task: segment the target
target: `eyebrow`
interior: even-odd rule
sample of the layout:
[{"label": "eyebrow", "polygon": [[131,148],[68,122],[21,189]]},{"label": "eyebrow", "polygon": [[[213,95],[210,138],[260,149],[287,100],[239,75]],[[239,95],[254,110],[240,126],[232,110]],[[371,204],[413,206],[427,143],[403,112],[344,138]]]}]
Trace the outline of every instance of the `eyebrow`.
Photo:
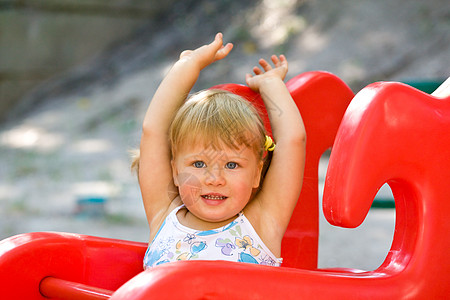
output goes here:
[{"label": "eyebrow", "polygon": [[184,161],[197,160],[202,160],[205,158],[210,159],[214,161],[216,161],[222,158],[222,157],[226,157],[227,158],[223,160],[231,161],[236,160],[242,160],[249,161],[249,159],[241,155],[232,155],[230,156],[226,154],[212,155],[208,155],[207,152],[205,153],[198,153],[190,155],[185,157]]}]

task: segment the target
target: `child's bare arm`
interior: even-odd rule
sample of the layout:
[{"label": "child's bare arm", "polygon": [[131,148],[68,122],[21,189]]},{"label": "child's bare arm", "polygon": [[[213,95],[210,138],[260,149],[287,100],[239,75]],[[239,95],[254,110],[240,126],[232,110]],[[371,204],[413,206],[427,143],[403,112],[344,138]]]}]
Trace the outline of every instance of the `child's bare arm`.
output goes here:
[{"label": "child's bare arm", "polygon": [[288,63],[284,56],[277,57],[272,55],[273,67],[263,59],[259,61],[262,69],[257,67],[253,69],[255,76],[247,74],[246,81],[249,87],[261,94],[267,109],[276,146],[270,167],[263,182],[261,190],[255,200],[260,201],[261,216],[268,225],[279,230],[279,234],[283,235],[299,196],[301,189],[305,159],[306,131],[300,113],[283,81],[288,69]]},{"label": "child's bare arm", "polygon": [[168,138],[169,127],[178,109],[184,102],[197,79],[201,70],[210,64],[227,56],[232,48],[232,44],[223,45],[222,34],[218,33],[214,41],[195,50],[188,50],[181,53],[180,58],[173,66],[160,84],[151,101],[143,122],[143,128],[140,147],[139,181],[147,218],[151,228],[153,222],[166,212],[171,202],[177,195],[176,189],[173,183],[171,164],[171,153]]}]

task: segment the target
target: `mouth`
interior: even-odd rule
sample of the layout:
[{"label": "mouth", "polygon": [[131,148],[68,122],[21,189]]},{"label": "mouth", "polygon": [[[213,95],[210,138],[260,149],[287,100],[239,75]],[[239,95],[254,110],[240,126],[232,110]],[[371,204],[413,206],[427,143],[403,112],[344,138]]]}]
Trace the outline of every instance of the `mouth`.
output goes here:
[{"label": "mouth", "polygon": [[228,197],[223,195],[217,194],[205,194],[200,196],[207,201],[216,202],[220,202],[228,198]]}]

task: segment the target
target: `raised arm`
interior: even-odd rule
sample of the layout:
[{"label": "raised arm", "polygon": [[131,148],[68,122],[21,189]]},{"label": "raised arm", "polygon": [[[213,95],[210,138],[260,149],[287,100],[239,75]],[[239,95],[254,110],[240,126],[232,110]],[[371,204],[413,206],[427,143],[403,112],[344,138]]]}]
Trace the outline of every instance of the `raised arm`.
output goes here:
[{"label": "raised arm", "polygon": [[[262,227],[276,228],[277,232],[271,232],[276,236],[282,237],[286,229],[300,193],[302,184],[305,159],[306,134],[301,115],[283,81],[288,71],[288,62],[283,55],[279,57],[272,55],[273,68],[267,61],[262,59],[259,61],[261,68],[257,67],[253,69],[255,76],[247,74],[246,81],[249,87],[261,94],[267,110],[271,125],[276,147],[273,153],[272,161],[263,183],[260,193],[255,198],[261,208],[261,215],[263,219]],[[270,228],[264,228],[265,232],[270,232]]]},{"label": "raised arm", "polygon": [[232,43],[223,46],[222,34],[218,33],[213,42],[194,50],[187,50],[182,52],[179,59],[172,67],[159,86],[150,103],[143,122],[143,128],[140,146],[139,181],[145,209],[151,230],[158,227],[161,220],[177,194],[177,190],[173,183],[171,164],[171,153],[168,138],[169,127],[178,109],[182,105],[196,81],[202,69],[210,64],[227,56],[233,47]]}]

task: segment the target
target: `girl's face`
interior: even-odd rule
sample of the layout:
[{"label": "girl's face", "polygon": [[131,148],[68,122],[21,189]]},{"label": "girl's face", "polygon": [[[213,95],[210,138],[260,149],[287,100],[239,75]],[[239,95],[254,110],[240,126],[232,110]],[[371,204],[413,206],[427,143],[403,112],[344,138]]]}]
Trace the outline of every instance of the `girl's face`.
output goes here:
[{"label": "girl's face", "polygon": [[197,217],[208,222],[219,222],[227,220],[237,215],[246,205],[249,201],[254,188],[258,187],[263,163],[257,156],[252,149],[244,145],[237,149],[226,147],[205,147],[202,142],[195,145],[185,146],[179,150],[172,163],[174,183],[178,187],[181,199],[189,211]]}]

